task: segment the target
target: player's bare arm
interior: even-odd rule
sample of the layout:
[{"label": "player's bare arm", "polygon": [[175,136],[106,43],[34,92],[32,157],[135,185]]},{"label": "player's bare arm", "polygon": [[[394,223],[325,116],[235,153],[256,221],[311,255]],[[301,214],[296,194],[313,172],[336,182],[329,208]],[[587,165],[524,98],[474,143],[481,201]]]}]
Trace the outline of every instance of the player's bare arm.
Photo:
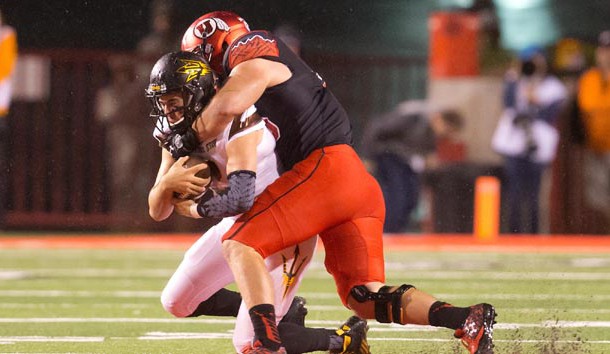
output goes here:
[{"label": "player's bare arm", "polygon": [[255,58],[239,64],[233,69],[227,81],[200,115],[193,125],[193,129],[197,132],[199,141],[204,141],[208,138],[218,135],[235,117],[240,115],[260,98],[265,90],[288,80],[292,75],[289,69],[283,64],[260,58]]},{"label": "player's bare arm", "polygon": [[149,213],[152,219],[156,221],[161,221],[170,216],[174,209],[173,204],[175,202],[174,193],[183,193],[197,195],[202,194],[205,190],[206,179],[205,180],[194,175],[205,166],[195,166],[188,168],[182,167],[189,157],[183,157],[175,161],[167,150],[162,149],[162,159],[154,186],[149,193]]},{"label": "player's bare arm", "polygon": [[[263,135],[263,130],[257,130],[232,140],[227,145],[227,175],[230,179],[228,188],[231,188],[231,178],[244,178],[249,179],[256,175],[257,163],[257,147],[261,140]],[[187,200],[177,201],[174,206],[177,213],[181,215],[193,218],[200,218],[204,216],[218,216],[216,215],[202,215],[202,207],[197,205],[205,203],[204,197],[200,201]],[[254,199],[254,189],[247,189],[240,192],[239,199],[246,201]],[[229,208],[224,208],[224,216],[230,216],[238,214],[246,210]],[[233,172],[245,174],[243,177],[239,176],[231,177]],[[208,196],[208,198],[216,198],[220,202],[222,197],[216,196]],[[216,191],[226,194],[230,191]],[[246,202],[237,204],[248,204]],[[228,201],[229,197],[224,199]]]},{"label": "player's bare arm", "polygon": [[256,172],[257,166],[257,147],[262,140],[263,130],[255,131],[230,141],[227,145],[227,175],[235,171],[242,170],[246,170]]}]

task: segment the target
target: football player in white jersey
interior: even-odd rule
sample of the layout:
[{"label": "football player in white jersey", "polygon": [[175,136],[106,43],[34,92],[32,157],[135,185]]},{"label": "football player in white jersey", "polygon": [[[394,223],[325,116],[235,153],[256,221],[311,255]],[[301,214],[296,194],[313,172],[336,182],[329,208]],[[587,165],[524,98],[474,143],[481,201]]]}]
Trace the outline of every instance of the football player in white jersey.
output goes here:
[{"label": "football player in white jersey", "polygon": [[[165,309],[176,317],[190,317],[204,315],[237,316],[233,342],[238,353],[255,352],[253,342],[254,332],[247,308],[242,304],[240,295],[223,288],[235,280],[222,254],[221,240],[239,215],[250,208],[255,197],[279,176],[274,148],[280,132],[256,113],[256,108],[252,107],[226,127],[221,134],[200,144],[190,155],[196,154],[205,159],[214,176],[211,183],[194,175],[206,167],[206,163],[184,168],[187,158],[180,149],[181,143],[174,141],[192,130],[191,123],[215,93],[216,79],[209,66],[200,55],[188,52],[172,52],[161,57],[153,67],[147,92],[153,106],[152,116],[156,119],[154,135],[159,141],[162,148],[162,158],[155,183],[149,194],[149,213],[155,221],[165,220],[175,211],[180,215],[197,218],[204,217],[223,218],[220,222],[208,230],[186,253],[183,260],[163,291],[161,301]],[[290,320],[280,323],[278,336],[287,337],[283,340],[289,353],[300,353],[318,350],[329,350],[334,353],[353,352],[352,348],[368,348],[366,341],[367,322],[354,316],[347,321],[349,331],[305,328],[303,322],[306,311],[302,297],[293,303],[293,298],[315,251],[317,236],[295,246],[287,248],[267,258],[265,264],[273,279],[277,322],[291,309]],[[190,199],[178,199],[177,195],[191,195],[199,197]]]}]

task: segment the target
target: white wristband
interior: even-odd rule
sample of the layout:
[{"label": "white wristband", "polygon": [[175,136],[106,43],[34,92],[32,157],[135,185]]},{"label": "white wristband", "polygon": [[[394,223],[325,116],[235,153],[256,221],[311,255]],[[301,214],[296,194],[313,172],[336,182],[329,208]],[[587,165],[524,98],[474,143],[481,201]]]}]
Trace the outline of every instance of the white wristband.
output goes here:
[{"label": "white wristband", "polygon": [[201,216],[200,216],[197,210],[197,204],[196,202],[192,204],[191,204],[190,208],[189,208],[191,216],[192,217],[196,219],[199,219],[203,217]]}]

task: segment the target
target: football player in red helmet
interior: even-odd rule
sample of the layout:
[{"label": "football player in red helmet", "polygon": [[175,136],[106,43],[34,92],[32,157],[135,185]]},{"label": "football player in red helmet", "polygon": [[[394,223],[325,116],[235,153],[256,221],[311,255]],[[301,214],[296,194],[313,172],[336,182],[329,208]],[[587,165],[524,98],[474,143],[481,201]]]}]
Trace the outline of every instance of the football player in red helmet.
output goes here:
[{"label": "football player in red helmet", "polygon": [[[209,66],[199,54],[181,51],[168,53],[160,58],[152,69],[146,94],[152,106],[151,118],[155,121],[154,137],[159,141],[162,152],[158,175],[149,195],[149,214],[155,221],[163,221],[175,212],[184,216],[222,218],[220,222],[209,229],[190,248],[163,291],[161,301],[166,310],[177,317],[193,317],[202,315],[237,316],[233,339],[236,352],[250,353],[253,330],[246,308],[240,310],[241,298],[239,293],[222,288],[232,282],[232,274],[222,254],[221,239],[240,213],[247,209],[257,195],[278,177],[275,143],[277,137],[256,112],[254,105],[227,127],[215,140],[195,146],[190,156],[199,157],[218,169],[218,175],[209,185],[197,176],[197,166],[185,168],[185,157],[179,158],[182,149],[176,149],[175,137],[183,137],[195,118],[216,92],[216,78]],[[277,310],[285,314],[278,326],[279,334],[286,344],[287,353],[300,353],[323,350],[342,352],[353,347],[369,348],[366,339],[367,321],[353,315],[339,330],[304,327],[304,319],[307,312],[304,299],[294,296],[311,261],[316,245],[316,238],[310,238],[297,245],[289,247],[267,258],[268,269],[273,276]],[[173,193],[199,195],[196,200],[176,199]]]},{"label": "football player in red helmet", "polygon": [[210,64],[213,70],[220,74],[223,74],[222,62],[225,50],[238,38],[251,31],[246,21],[235,13],[227,11],[215,11],[202,16],[192,23],[185,33],[182,39],[181,48],[184,51],[190,51],[200,53]]},{"label": "football player in red helmet", "polygon": [[[467,307],[456,307],[441,301],[411,285],[386,286],[383,247],[384,200],[378,183],[367,171],[352,145],[352,129],[348,115],[321,77],[305,63],[283,42],[267,31],[251,31],[240,16],[230,12],[213,12],[200,17],[184,34],[183,48],[198,51],[209,56],[214,70],[227,77],[219,91],[197,118],[193,125],[198,141],[207,141],[252,105],[274,125],[279,134],[275,150],[284,172],[258,196],[251,209],[243,214],[223,237],[223,251],[250,314],[256,337],[254,348],[256,353],[281,353],[283,342],[272,333],[277,333],[272,281],[264,265],[264,258],[288,246],[293,245],[319,234],[326,252],[325,267],[334,278],[341,301],[359,316],[384,323],[421,324],[454,329],[471,354],[493,354],[492,338],[495,310],[492,305],[483,303]],[[368,348],[355,348],[354,353],[368,352]]]}]

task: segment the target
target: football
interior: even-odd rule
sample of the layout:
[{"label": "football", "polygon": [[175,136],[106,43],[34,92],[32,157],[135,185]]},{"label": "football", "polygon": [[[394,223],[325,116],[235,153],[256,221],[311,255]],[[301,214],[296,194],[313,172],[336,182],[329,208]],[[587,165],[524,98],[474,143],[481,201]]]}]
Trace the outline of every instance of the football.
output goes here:
[{"label": "football", "polygon": [[[189,157],[183,165],[184,168],[189,168],[201,164],[205,164],[205,168],[202,169],[196,173],[196,176],[207,180],[204,186],[208,187],[212,180],[212,171],[210,162],[198,155],[190,155]],[[184,193],[180,194],[176,193],[175,196],[180,199],[196,199],[201,196],[196,196]]]},{"label": "football", "polygon": [[198,155],[191,155],[183,165],[184,168],[189,168],[201,164],[205,164],[207,167],[197,172],[196,176],[200,178],[207,179],[206,186],[211,182],[211,170],[210,165],[208,160],[204,159]]}]

